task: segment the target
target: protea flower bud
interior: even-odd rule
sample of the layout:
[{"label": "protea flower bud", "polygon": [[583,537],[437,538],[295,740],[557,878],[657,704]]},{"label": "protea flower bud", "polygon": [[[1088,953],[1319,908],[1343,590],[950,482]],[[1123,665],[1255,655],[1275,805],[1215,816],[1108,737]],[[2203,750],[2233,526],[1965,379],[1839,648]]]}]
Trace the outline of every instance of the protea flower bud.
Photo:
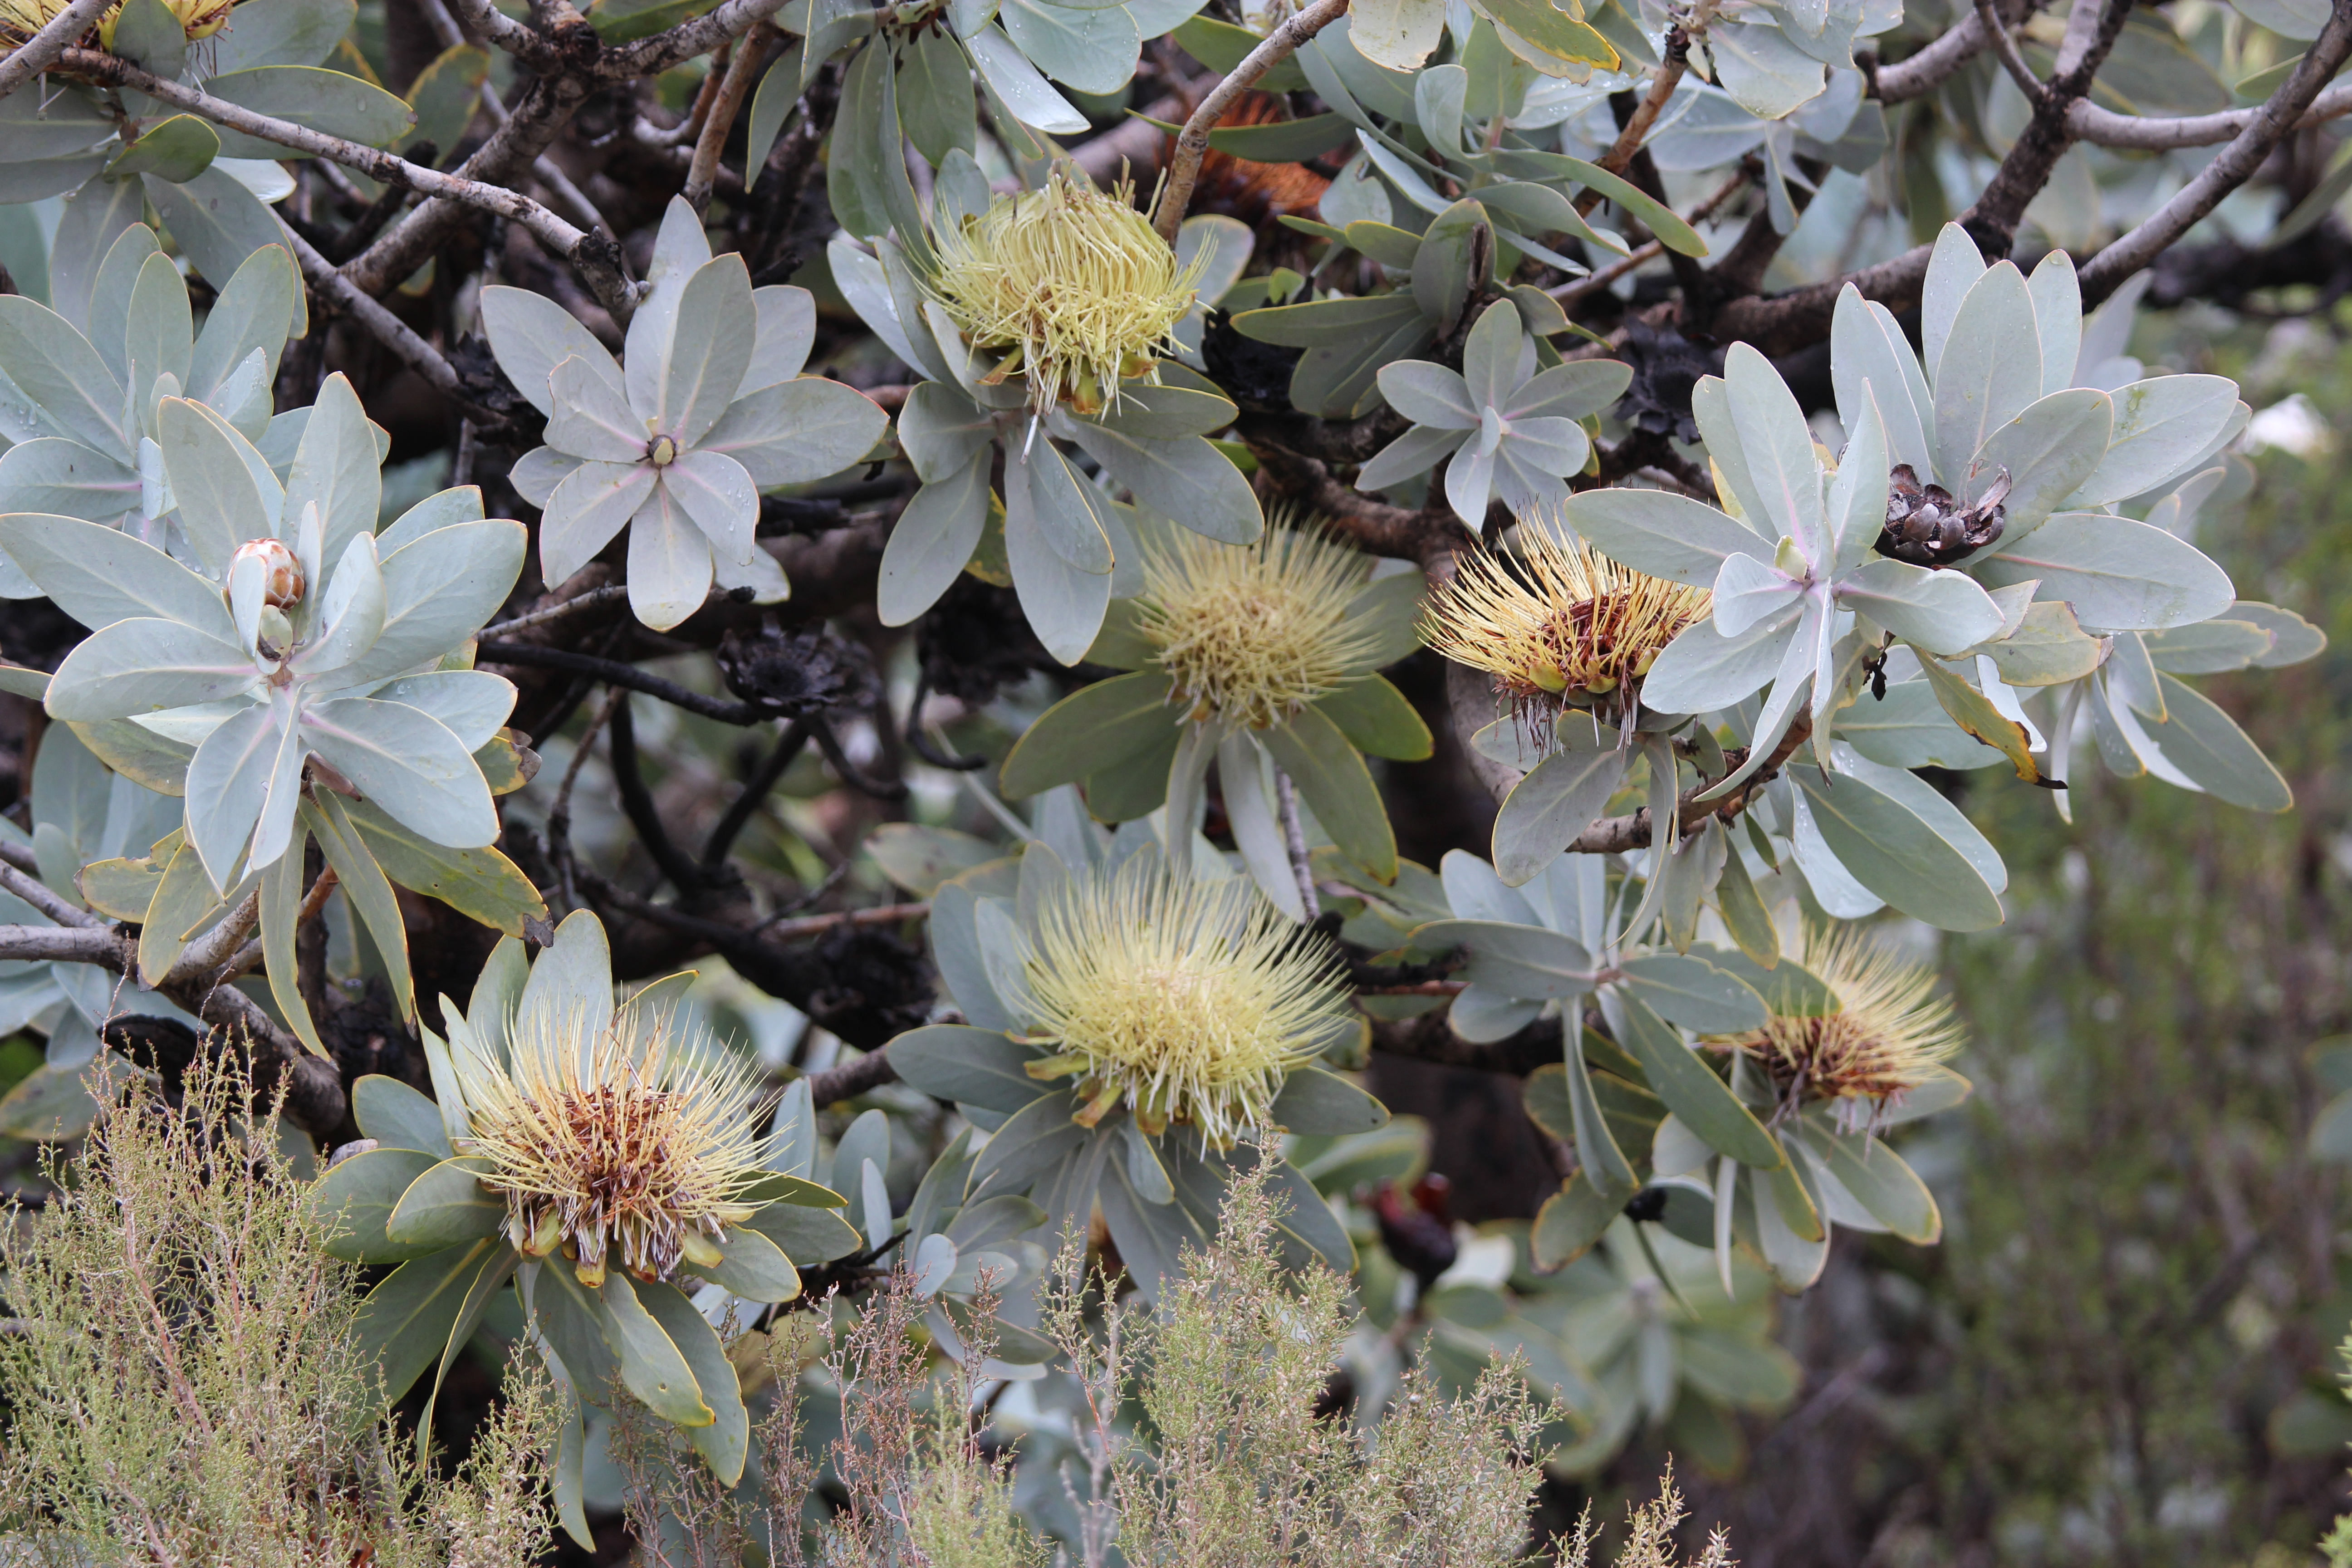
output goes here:
[{"label": "protea flower bud", "polygon": [[1634,683],[1679,632],[1711,614],[1711,593],[1634,572],[1534,521],[1520,528],[1517,568],[1484,551],[1465,555],[1454,578],[1433,592],[1423,634],[1430,645],[1458,663],[1489,672],[1496,692],[1524,704],[1551,698],[1577,707],[1610,706],[1623,710]]},{"label": "protea flower bud", "polygon": [[264,572],[264,604],[280,610],[300,603],[307,587],[299,560],[286,543],[271,537],[248,541],[238,547],[232,560],[232,573],[239,563],[252,559],[261,563]]},{"label": "protea flower bud", "polygon": [[1116,400],[1121,378],[1156,375],[1156,357],[1172,344],[1171,331],[1192,304],[1200,261],[1186,268],[1132,204],[1128,187],[1105,195],[1055,172],[1041,190],[1003,197],[937,238],[938,268],[928,286],[976,351],[997,356],[991,384],[1022,374],[1029,383],[1032,406],[1040,411],[1064,402],[1079,415],[1093,415]]},{"label": "protea flower bud", "polygon": [[1025,978],[1032,1005],[1025,1038],[1055,1053],[1025,1068],[1039,1079],[1077,1077],[1084,1102],[1074,1120],[1091,1127],[1124,1101],[1143,1131],[1157,1135],[1172,1123],[1188,1123],[1212,1146],[1222,1148],[1270,1124],[1273,1102],[1289,1071],[1318,1055],[1347,1007],[1347,995],[1332,968],[1244,878],[1213,882],[1175,879],[1156,857],[1138,856],[1113,876],[1071,878],[1036,916]]},{"label": "protea flower bud", "polygon": [[1137,630],[1158,649],[1157,661],[1173,678],[1175,695],[1191,703],[1196,719],[1217,716],[1256,730],[1275,727],[1366,668],[1374,650],[1365,635],[1350,626],[1346,613],[1369,568],[1368,557],[1319,533],[1270,526],[1256,545],[1223,545],[1186,531],[1166,547],[1147,545],[1144,554],[1145,594],[1138,600]]}]

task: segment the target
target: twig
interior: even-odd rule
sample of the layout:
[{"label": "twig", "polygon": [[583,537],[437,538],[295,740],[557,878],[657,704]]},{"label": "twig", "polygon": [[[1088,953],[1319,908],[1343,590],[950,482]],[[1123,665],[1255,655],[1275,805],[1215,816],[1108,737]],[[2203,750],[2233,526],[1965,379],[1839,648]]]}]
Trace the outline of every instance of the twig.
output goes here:
[{"label": "twig", "polygon": [[1664,247],[1662,242],[1654,239],[1643,245],[1617,261],[1549,291],[1551,298],[1564,303],[1608,286],[1642,266],[1664,254]]},{"label": "twig", "polygon": [[442,395],[453,400],[469,418],[494,425],[503,423],[496,414],[480,406],[466,395],[459,376],[445,357],[377,300],[358,289],[325,258],[281,219],[278,226],[291,252],[322,307],[357,321]]},{"label": "twig", "polygon": [[931,765],[956,772],[973,772],[987,766],[990,760],[985,754],[965,755],[957,754],[937,743],[924,732],[922,711],[929,693],[929,674],[919,668],[904,730],[904,739],[919,759]]},{"label": "twig", "polygon": [[0,59],[0,98],[4,98],[53,66],[68,47],[79,42],[96,24],[113,0],[74,0],[24,43]]},{"label": "twig", "polygon": [[715,878],[722,869],[733,842],[754,816],[774,786],[804,748],[810,735],[803,724],[787,724],[773,747],[709,835],[700,857],[706,876]]},{"label": "twig", "polygon": [[560,669],[593,676],[609,683],[643,692],[693,712],[725,722],[749,726],[775,716],[754,704],[713,698],[642,670],[623,661],[564,650],[502,641],[485,641],[478,647],[479,662]]},{"label": "twig", "polygon": [[614,709],[610,721],[608,752],[620,804],[654,863],[682,896],[689,896],[705,885],[701,868],[680,850],[670,837],[651,796],[639,766],[631,704],[625,694]]},{"label": "twig", "polygon": [[[1738,789],[1717,800],[1698,804],[1697,797],[1713,786],[1714,781],[1703,780],[1682,795],[1676,814],[1677,837],[1688,837],[1714,817],[1730,818],[1745,808],[1749,800],[1811,737],[1812,725],[1810,713],[1801,713],[1775,746],[1763,766]],[[1654,839],[1650,808],[1644,806],[1627,816],[1603,818],[1593,824],[1567,847],[1568,853],[1615,854],[1649,847]],[[1735,766],[1739,759],[1728,759]]]},{"label": "twig", "polygon": [[164,975],[150,982],[159,987],[202,980],[208,982],[232,959],[258,919],[259,892],[251,893],[224,918],[210,933],[187,946]]},{"label": "twig", "polygon": [[876,799],[893,802],[907,799],[908,787],[901,781],[872,779],[854,764],[843,750],[829,723],[823,717],[812,716],[804,721],[826,760],[845,782],[856,790]]},{"label": "twig", "polygon": [[608,83],[656,76],[698,56],[707,54],[782,9],[785,0],[729,0],[712,11],[625,47],[606,49],[595,64],[594,74]]},{"label": "twig", "polygon": [[568,256],[584,237],[582,230],[527,196],[505,187],[418,166],[394,153],[265,115],[174,81],[166,81],[121,58],[99,51],[68,49],[63,58],[77,73],[123,86],[235,130],[355,169],[382,183],[471,205],[523,226],[552,250]]},{"label": "twig", "polygon": [[[298,931],[310,923],[322,910],[327,897],[339,882],[338,875],[331,865],[320,871],[298,910],[295,922]],[[255,939],[245,943],[226,963],[215,984],[232,982],[260,965],[266,956],[264,943]]]},{"label": "twig", "polygon": [[[1599,166],[1611,174],[1622,174],[1641,148],[1647,134],[1674,93],[1687,67],[1688,55],[1692,41],[1680,24],[1673,23],[1665,32],[1664,58],[1648,91],[1621,132],[1617,140],[1599,161]],[[1588,187],[1575,201],[1579,215],[1588,215],[1604,199],[1601,192]]]},{"label": "twig", "polygon": [[593,747],[594,741],[625,695],[625,689],[613,686],[575,746],[545,820],[550,858],[557,870],[561,892],[567,912],[579,907],[570,841],[572,795],[578,777]]},{"label": "twig", "polygon": [[488,0],[452,0],[467,26],[488,41],[541,71],[560,66],[562,52],[557,44],[529,26],[503,15]]},{"label": "twig", "polygon": [[35,877],[18,869],[14,864],[0,863],[0,889],[12,894],[62,926],[79,928],[100,927],[107,923],[56,892]]},{"label": "twig", "polygon": [[1870,95],[1889,105],[1927,96],[1986,48],[1988,40],[1979,20],[1972,12],[1931,43],[1900,62],[1879,67],[1871,74]]},{"label": "twig", "polygon": [[1239,95],[1348,10],[1349,0],[1317,0],[1316,4],[1296,14],[1256,46],[1206,97],[1188,119],[1175,146],[1155,214],[1155,228],[1171,247],[1184,218],[1202,163],[1210,146],[1209,134]]},{"label": "twig", "polygon": [[[600,212],[557,165],[543,154],[533,163],[532,173],[588,226],[611,229]],[[441,0],[418,0],[418,7],[444,49],[465,43],[464,33]],[[502,126],[510,116],[496,89],[486,77],[478,92],[480,105],[495,122]],[[491,7],[484,7],[498,25],[513,27],[517,26]],[[484,37],[491,36],[485,26]]]},{"label": "twig", "polygon": [[898,924],[928,916],[931,906],[926,901],[886,905],[788,919],[772,918],[749,929],[656,902],[593,874],[589,879],[597,896],[626,912],[704,939],[721,950],[756,945],[761,937],[789,941],[820,935],[835,929]]},{"label": "twig", "polygon": [[38,860],[31,847],[5,838],[0,838],[0,862],[12,866],[24,872],[37,877],[39,873]]},{"label": "twig", "polygon": [[1979,24],[1985,30],[2000,62],[2031,103],[2039,103],[2047,90],[2045,85],[2035,76],[1998,13],[1992,0],[1975,0],[1975,13]]},{"label": "twig", "polygon": [[[2267,105],[2186,117],[2143,117],[2117,113],[2083,99],[2069,108],[2067,129],[2080,140],[2118,150],[2161,151],[2216,144],[2241,134],[2263,115]],[[2352,112],[2352,83],[2336,83],[2325,88],[2294,125],[2294,130],[2306,130]]]},{"label": "twig", "polygon": [[813,1106],[820,1109],[857,1096],[898,1079],[886,1050],[877,1049],[856,1059],[807,1077]]},{"label": "twig", "polygon": [[764,18],[755,23],[734,47],[734,54],[710,103],[698,139],[682,195],[698,215],[706,212],[719,165],[719,160],[738,112],[768,54],[768,46],[777,33],[773,24]]},{"label": "twig", "polygon": [[2085,300],[2100,300],[2166,249],[2256,172],[2352,52],[2352,5],[2338,1],[2327,24],[2295,70],[2231,143],[2153,215],[2096,255],[2081,270]]},{"label": "twig", "polygon": [[1278,768],[1275,773],[1277,813],[1283,831],[1287,858],[1301,898],[1307,922],[1312,922],[1319,917],[1321,910],[1293,780]]},{"label": "twig", "polygon": [[484,638],[492,638],[553,622],[598,605],[626,599],[628,589],[625,584],[593,588],[551,605],[484,628],[479,636]]}]

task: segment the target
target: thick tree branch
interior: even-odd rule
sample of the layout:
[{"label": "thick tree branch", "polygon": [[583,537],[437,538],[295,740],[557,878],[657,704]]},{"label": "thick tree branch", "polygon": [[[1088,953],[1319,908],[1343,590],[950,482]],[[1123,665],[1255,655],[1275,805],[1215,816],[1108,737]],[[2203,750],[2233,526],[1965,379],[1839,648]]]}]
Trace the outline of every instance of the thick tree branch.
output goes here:
[{"label": "thick tree branch", "polygon": [[1178,138],[1154,215],[1154,224],[1163,239],[1172,246],[1188,207],[1202,162],[1209,149],[1209,134],[1240,94],[1348,10],[1349,0],[1317,0],[1316,4],[1292,16],[1255,47],[1216,86],[1193,111]]},{"label": "thick tree branch", "polygon": [[854,1098],[889,1082],[897,1081],[898,1076],[885,1050],[876,1049],[854,1060],[807,1077],[814,1107],[820,1109]]},{"label": "thick tree branch", "polygon": [[2301,65],[2220,154],[2153,215],[2093,258],[2081,270],[2084,303],[2097,302],[2155,258],[2254,174],[2352,53],[2352,4],[2338,0],[2328,23],[2308,49]]},{"label": "thick tree branch", "polygon": [[28,962],[67,962],[110,964],[119,956],[123,939],[110,927],[55,926],[0,924],[0,960]]}]

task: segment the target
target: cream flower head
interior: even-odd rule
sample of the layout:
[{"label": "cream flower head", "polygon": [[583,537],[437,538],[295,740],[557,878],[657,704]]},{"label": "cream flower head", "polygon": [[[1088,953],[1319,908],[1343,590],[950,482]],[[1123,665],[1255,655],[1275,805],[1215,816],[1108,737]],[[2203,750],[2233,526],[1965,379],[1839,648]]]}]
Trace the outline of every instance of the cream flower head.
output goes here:
[{"label": "cream flower head", "polygon": [[508,1202],[508,1237],[525,1257],[544,1258],[561,1247],[584,1286],[600,1286],[613,1260],[642,1278],[667,1279],[682,1260],[708,1267],[719,1263],[720,1227],[750,1219],[756,1208],[738,1200],[761,1178],[758,1127],[763,1095],[751,1069],[706,1028],[687,1026],[669,1011],[625,1006],[600,1025],[586,1009],[541,1006],[520,1013],[502,1064],[475,1054],[463,1067],[470,1132],[457,1146],[486,1162],[481,1183]]},{"label": "cream flower head", "polygon": [[1317,531],[1276,524],[1254,545],[1225,545],[1181,530],[1145,545],[1142,561],[1146,587],[1137,603],[1136,626],[1198,721],[1217,717],[1256,731],[1274,727],[1370,668],[1377,649],[1371,634],[1350,623],[1347,613],[1370,567],[1369,558]]},{"label": "cream flower head", "polygon": [[1679,632],[1711,614],[1712,594],[1628,569],[1579,542],[1570,542],[1538,520],[1519,528],[1518,571],[1491,551],[1465,553],[1454,578],[1433,591],[1424,624],[1424,638],[1450,659],[1489,673],[1496,691],[1521,704],[1556,698],[1574,706],[1627,706],[1631,688]]},{"label": "cream flower head", "polygon": [[1347,1007],[1347,994],[1330,966],[1245,879],[1181,880],[1147,851],[1110,875],[1074,875],[1052,891],[1029,927],[1024,1040],[1055,1052],[1025,1068],[1041,1080],[1077,1076],[1083,1104],[1074,1119],[1091,1127],[1123,1102],[1144,1131],[1156,1135],[1175,1123],[1192,1125],[1209,1147],[1228,1148],[1245,1134],[1271,1127],[1273,1103],[1288,1072],[1317,1057]]},{"label": "cream flower head", "polygon": [[1185,268],[1132,203],[1126,185],[1106,195],[1056,170],[1040,190],[1003,196],[936,237],[937,268],[927,285],[975,351],[998,357],[985,381],[994,385],[1020,374],[1029,381],[1031,406],[1041,412],[1066,402],[1076,415],[1093,415],[1116,403],[1122,378],[1156,375],[1156,358],[1173,346],[1172,331],[1191,308],[1203,257]]},{"label": "cream flower head", "polygon": [[1859,1126],[1925,1081],[1932,1070],[1957,1052],[1964,1037],[1948,1000],[1935,994],[1932,969],[1904,958],[1859,926],[1819,927],[1808,922],[1796,961],[1827,985],[1842,1010],[1824,1016],[1772,1016],[1762,1029],[1717,1040],[1718,1047],[1743,1051],[1764,1068],[1782,1102],[1832,1102],[1843,1123]]}]

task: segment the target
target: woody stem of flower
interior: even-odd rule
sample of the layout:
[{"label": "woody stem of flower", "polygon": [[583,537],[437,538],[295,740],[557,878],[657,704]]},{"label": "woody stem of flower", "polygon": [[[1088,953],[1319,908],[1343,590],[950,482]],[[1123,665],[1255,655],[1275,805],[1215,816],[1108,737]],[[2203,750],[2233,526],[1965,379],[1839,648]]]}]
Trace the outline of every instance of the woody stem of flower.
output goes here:
[{"label": "woody stem of flower", "polygon": [[1186,213],[1202,163],[1210,146],[1209,134],[1238,97],[1322,29],[1346,13],[1350,0],[1321,0],[1293,16],[1259,44],[1213,89],[1191,115],[1178,139],[1154,214],[1154,227],[1171,247]]},{"label": "woody stem of flower", "polygon": [[1277,809],[1292,872],[1298,888],[1306,921],[1312,923],[1320,914],[1320,908],[1293,780],[1285,773],[1276,769],[1275,778]]},{"label": "woody stem of flower", "polygon": [[54,64],[65,50],[87,34],[113,0],[76,0],[22,45],[0,60],[0,98],[4,98]]},{"label": "woody stem of flower", "polygon": [[764,18],[755,23],[734,47],[733,56],[707,110],[681,195],[698,216],[707,210],[718,173],[720,156],[738,112],[766,58],[768,48],[777,31],[773,24]]},{"label": "woody stem of flower", "polygon": [[[1599,162],[1599,167],[1613,174],[1622,174],[1633,158],[1686,70],[1692,39],[1680,24],[1673,24],[1666,32],[1664,57],[1647,94],[1633,113],[1617,140]],[[1577,198],[1576,205],[1580,216],[1588,215],[1603,198],[1602,192],[1589,188]]]}]

